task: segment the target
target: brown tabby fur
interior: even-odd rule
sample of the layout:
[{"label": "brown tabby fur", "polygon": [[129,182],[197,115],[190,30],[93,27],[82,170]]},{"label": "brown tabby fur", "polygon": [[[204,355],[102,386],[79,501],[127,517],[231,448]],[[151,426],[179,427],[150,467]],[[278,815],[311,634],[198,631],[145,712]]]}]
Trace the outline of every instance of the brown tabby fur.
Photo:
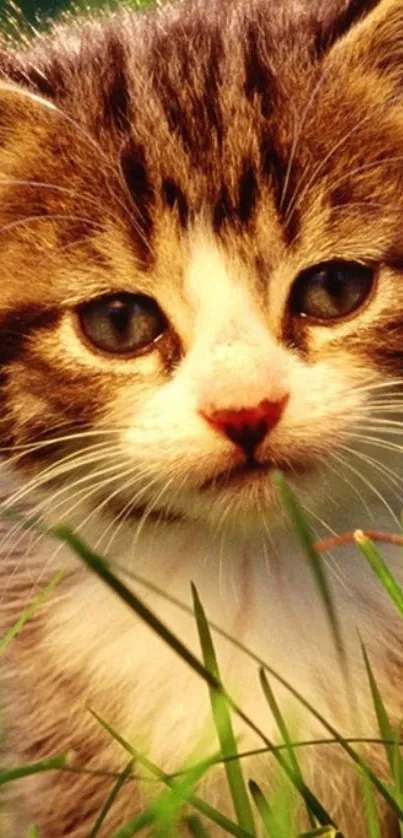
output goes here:
[{"label": "brown tabby fur", "polygon": [[[295,275],[302,266],[332,257],[365,258],[396,273],[395,296],[379,320],[328,342],[326,353],[343,352],[369,369],[400,377],[402,368],[403,252],[403,6],[400,0],[300,3],[289,0],[200,0],[145,14],[122,13],[72,21],[20,48],[4,43],[0,63],[3,81],[0,91],[0,357],[1,441],[12,448],[50,437],[58,427],[67,432],[121,419],[109,404],[116,387],[124,389],[133,382],[133,370],[96,369],[69,361],[54,337],[64,312],[95,295],[132,289],[132,276],[137,277],[141,292],[152,294],[156,284],[167,301],[174,290],[180,299],[190,232],[201,216],[222,248],[247,267],[257,299],[276,265],[289,253]],[[47,647],[47,621],[54,601],[34,618],[10,647],[7,659],[12,698],[5,709],[14,758],[24,762],[72,748],[77,763],[103,770],[121,769],[124,758],[88,714],[72,711],[98,699],[84,672],[57,669]],[[67,773],[28,780],[3,837],[22,836],[29,821],[38,820],[41,838],[86,837],[109,790],[105,779]],[[334,772],[328,779],[313,771],[313,788],[325,788],[348,838],[362,838],[365,827],[356,803],[356,780],[337,781],[338,763],[333,751],[331,764],[324,755],[321,772]],[[31,597],[37,558],[28,571],[18,572],[18,560],[9,556],[0,569],[8,588],[0,622],[4,630]],[[402,712],[401,630],[392,621],[388,693],[396,720]],[[159,344],[158,382],[173,373],[192,339],[173,330]],[[284,314],[275,337],[312,362],[319,351],[307,333]],[[65,451],[56,445],[33,449],[18,461],[28,477],[55,460]],[[130,784],[113,809],[101,835],[110,834],[136,811],[136,797]],[[396,827],[386,815],[381,838],[392,838]],[[112,715],[119,699],[113,694],[102,705]],[[74,583],[74,575],[65,584],[64,595]]]}]

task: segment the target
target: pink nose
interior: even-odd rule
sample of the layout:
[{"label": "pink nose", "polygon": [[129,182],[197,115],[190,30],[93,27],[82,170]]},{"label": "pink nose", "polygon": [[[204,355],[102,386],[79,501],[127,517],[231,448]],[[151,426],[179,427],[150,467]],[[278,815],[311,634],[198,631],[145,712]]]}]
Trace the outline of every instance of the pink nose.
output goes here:
[{"label": "pink nose", "polygon": [[288,394],[279,401],[274,402],[267,399],[262,400],[258,405],[250,408],[213,410],[208,412],[201,410],[201,414],[204,418],[214,429],[227,437],[233,442],[243,448],[248,456],[252,456],[255,449],[275,426],[281,417],[288,399]]}]

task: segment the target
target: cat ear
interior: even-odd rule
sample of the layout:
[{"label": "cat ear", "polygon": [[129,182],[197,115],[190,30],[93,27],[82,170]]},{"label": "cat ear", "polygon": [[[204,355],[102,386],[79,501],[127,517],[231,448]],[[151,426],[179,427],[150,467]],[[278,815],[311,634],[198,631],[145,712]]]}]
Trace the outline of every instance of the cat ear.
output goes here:
[{"label": "cat ear", "polygon": [[382,0],[336,0],[336,2],[326,2],[320,4],[318,17],[317,46],[322,52],[326,52],[358,23],[366,18],[374,9],[382,4]]},{"label": "cat ear", "polygon": [[13,84],[23,88],[38,96],[53,99],[60,95],[64,79],[58,56],[53,56],[49,46],[49,54],[40,52],[22,55],[0,48],[0,79],[6,83]]},{"label": "cat ear", "polygon": [[[26,132],[27,125],[32,124],[37,126],[39,121],[43,116],[44,108],[54,110],[54,105],[49,96],[44,95],[26,78],[21,69],[16,65],[12,66],[9,56],[0,50],[0,153],[11,137],[15,139],[19,132]],[[30,133],[24,135],[28,137]]]},{"label": "cat ear", "polygon": [[328,49],[330,61],[339,56],[347,71],[349,66],[355,72],[360,71],[364,76],[367,70],[371,75],[378,73],[388,77],[396,86],[403,85],[403,0],[350,0],[345,3],[345,8],[338,20],[328,25]]}]

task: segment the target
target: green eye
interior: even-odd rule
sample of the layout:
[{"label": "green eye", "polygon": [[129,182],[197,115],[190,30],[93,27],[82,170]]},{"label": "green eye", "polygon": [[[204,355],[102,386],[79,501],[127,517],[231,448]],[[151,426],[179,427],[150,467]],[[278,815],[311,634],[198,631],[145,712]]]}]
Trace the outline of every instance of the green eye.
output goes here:
[{"label": "green eye", "polygon": [[167,327],[167,322],[162,312],[157,304],[153,299],[143,295],[126,293],[98,297],[78,307],[78,315],[81,329],[88,341],[96,348],[106,353],[118,356],[123,355],[133,355],[141,353],[150,348],[165,331]]},{"label": "green eye", "polygon": [[361,307],[369,296],[372,290],[375,280],[374,269],[359,263],[339,260],[335,260],[315,266],[302,272],[296,280],[291,291],[290,304],[292,313],[325,324],[348,316]]}]

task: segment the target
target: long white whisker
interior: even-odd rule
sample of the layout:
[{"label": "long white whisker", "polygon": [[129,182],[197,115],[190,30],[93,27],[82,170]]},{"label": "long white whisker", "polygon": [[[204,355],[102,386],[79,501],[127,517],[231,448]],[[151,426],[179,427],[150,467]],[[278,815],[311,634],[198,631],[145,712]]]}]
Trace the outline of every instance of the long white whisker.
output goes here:
[{"label": "long white whisker", "polygon": [[380,463],[374,458],[360,452],[355,449],[348,446],[342,445],[341,448],[348,453],[353,455],[366,464],[370,466],[381,475],[381,477],[397,499],[401,504],[403,496],[403,491],[397,491],[391,487],[395,485],[403,484],[403,480],[396,475],[392,470]]},{"label": "long white whisker", "polygon": [[362,483],[367,486],[368,489],[375,494],[389,513],[396,524],[400,529],[400,522],[398,517],[395,513],[390,505],[384,497],[366,477],[346,460],[343,461],[335,452],[331,452],[331,456],[342,464],[346,468],[357,476]]}]

